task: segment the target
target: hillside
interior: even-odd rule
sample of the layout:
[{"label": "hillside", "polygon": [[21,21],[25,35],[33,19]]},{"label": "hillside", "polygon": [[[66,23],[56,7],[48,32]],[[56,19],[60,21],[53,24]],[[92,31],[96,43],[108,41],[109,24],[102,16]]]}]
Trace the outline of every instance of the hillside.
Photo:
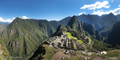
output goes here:
[{"label": "hillside", "polygon": [[2,41],[0,37],[0,60],[12,60],[8,50],[7,49],[7,48]]},{"label": "hillside", "polygon": [[[10,24],[8,25],[2,33],[1,36],[2,40],[5,44],[10,53],[10,55],[15,56],[24,57],[22,58],[27,60],[34,52],[35,52],[38,47],[38,45],[40,45],[42,41],[51,36],[51,37],[56,36],[61,36],[61,33],[57,33],[60,32],[58,31],[62,29],[64,30],[69,29],[65,32],[72,32],[72,31],[78,33],[82,34],[81,35],[77,34],[74,35],[74,32],[73,34],[71,33],[71,34],[80,39],[82,39],[77,36],[85,37],[86,36],[91,38],[89,39],[93,38],[93,40],[95,39],[100,40],[96,42],[103,41],[105,36],[104,35],[104,34],[107,35],[109,34],[111,30],[111,27],[110,29],[110,30],[106,30],[106,28],[110,27],[114,26],[110,23],[114,22],[113,23],[117,22],[116,18],[117,17],[111,14],[107,15],[105,15],[100,17],[95,15],[83,15],[79,16],[67,17],[63,19],[60,21],[50,21],[44,20],[28,19],[22,19],[18,17]],[[113,17],[110,20],[110,22],[107,22],[109,17]],[[103,34],[103,37],[101,36],[102,35],[98,32],[102,32]],[[98,29],[99,27],[103,27],[99,29],[102,29],[100,30]],[[91,21],[95,21],[94,23],[90,22]],[[102,25],[101,25],[101,21],[104,24]],[[112,25],[107,25],[105,24],[110,24]],[[96,26],[98,26],[98,27],[96,30]],[[99,24],[97,22],[100,22]],[[101,31],[105,30],[104,31],[104,32]],[[97,19],[98,17],[98,21]],[[89,22],[87,22],[88,20]],[[97,23],[98,25],[96,25]],[[83,38],[82,40],[84,40]],[[98,46],[97,44],[96,46]],[[102,19],[104,20],[101,20]],[[104,27],[105,26],[107,27]],[[89,19],[90,18],[90,20]]]},{"label": "hillside", "polygon": [[[115,23],[120,20],[119,17],[119,15],[114,15],[113,13],[109,13],[111,14],[108,14],[100,16],[96,15],[92,15],[88,14],[88,15],[83,14],[79,16],[76,17],[82,22],[90,24],[94,26],[94,28],[98,30],[98,33],[99,31],[101,35],[105,38],[107,38],[108,34],[110,33],[112,28],[114,24]],[[63,19],[59,22],[61,22],[65,25],[64,26],[68,24],[70,20],[71,17],[67,17]]]},{"label": "hillside", "polygon": [[56,29],[58,24],[56,22],[56,25],[54,25],[51,23],[45,20],[41,20],[29,19],[22,19],[18,17],[12,22],[12,23],[8,25],[6,29],[3,31],[2,35],[2,39],[10,53],[10,55],[15,56],[23,57],[24,59],[24,56],[27,60],[31,55],[31,53],[32,55],[40,43],[41,42],[55,32]]},{"label": "hillside", "polygon": [[6,27],[6,25],[4,25],[0,24],[0,35],[2,32]]},{"label": "hillside", "polygon": [[[96,56],[93,54],[91,54],[90,57],[86,57],[86,58],[81,55],[81,53],[82,55],[81,50],[84,51],[92,51],[90,52],[95,51],[108,50],[107,45],[108,47],[108,45],[104,43],[93,38],[86,35],[84,30],[80,22],[76,16],[73,16],[70,20],[70,21],[67,26],[63,27],[65,26],[59,25],[60,26],[56,29],[58,30],[49,38],[43,41],[40,45],[36,51],[30,59],[31,60],[51,60],[51,59],[53,60],[58,59],[56,60],[66,59],[71,60],[69,59],[73,60],[71,59],[79,60],[83,60],[88,58],[89,60],[92,56]],[[98,45],[100,44],[101,46]]]},{"label": "hillside", "polygon": [[[119,44],[120,46],[120,40],[119,42],[120,36],[119,38],[120,34],[120,22],[116,22],[113,27],[111,32],[110,33],[108,37],[108,43],[112,45],[114,46],[112,47],[114,47],[120,48]],[[117,47],[117,46],[118,46],[119,47]]]},{"label": "hillside", "polygon": [[86,15],[82,14],[83,15],[77,16],[80,21],[93,25],[95,25],[93,26],[97,29],[99,29],[100,25],[99,20],[100,22],[100,16],[96,15],[89,15],[91,14]]}]

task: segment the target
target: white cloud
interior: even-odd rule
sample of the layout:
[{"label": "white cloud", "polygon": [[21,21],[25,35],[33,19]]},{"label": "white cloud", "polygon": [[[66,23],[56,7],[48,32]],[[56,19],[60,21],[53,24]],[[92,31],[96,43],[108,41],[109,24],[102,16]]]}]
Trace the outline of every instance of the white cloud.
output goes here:
[{"label": "white cloud", "polygon": [[104,12],[100,10],[94,12],[91,14],[95,15],[99,15],[100,16],[105,14],[109,14],[109,12],[107,11]]},{"label": "white cloud", "polygon": [[0,18],[0,22],[10,22],[8,23],[12,22],[15,18],[9,19],[3,19],[1,16]]},{"label": "white cloud", "polygon": [[[11,22],[15,19],[14,17],[11,19],[3,19],[1,16],[0,18],[0,22],[6,22],[10,23]],[[25,19],[30,19],[26,16],[23,16],[20,18]]]},{"label": "white cloud", "polygon": [[109,2],[108,1],[105,1],[101,2],[96,2],[95,4],[85,5],[79,9],[86,9],[93,10],[103,8],[109,8],[111,6],[107,4],[109,4]]},{"label": "white cloud", "polygon": [[22,19],[30,19],[26,16],[22,16]]},{"label": "white cloud", "polygon": [[87,12],[82,12],[80,13],[78,14],[80,15],[85,14]]},{"label": "white cloud", "polygon": [[112,14],[116,15],[120,14],[120,8],[116,8],[116,9],[108,11],[103,11],[101,10],[95,11],[91,14],[95,15],[99,15],[100,16],[105,14],[114,13]]},{"label": "white cloud", "polygon": [[119,6],[120,8],[120,5]]}]

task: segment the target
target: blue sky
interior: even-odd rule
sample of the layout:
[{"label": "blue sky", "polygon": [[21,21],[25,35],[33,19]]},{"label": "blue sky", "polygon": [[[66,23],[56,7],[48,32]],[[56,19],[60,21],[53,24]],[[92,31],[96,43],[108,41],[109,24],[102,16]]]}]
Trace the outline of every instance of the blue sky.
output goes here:
[{"label": "blue sky", "polygon": [[109,14],[110,12],[114,13],[114,15],[120,14],[120,0],[0,0],[0,22],[13,22],[11,21],[17,17],[20,17],[24,19],[30,19],[28,18],[36,19],[40,19],[55,20],[60,20],[68,16],[79,15],[84,14],[82,13],[87,14],[96,14],[100,16],[103,14]]}]

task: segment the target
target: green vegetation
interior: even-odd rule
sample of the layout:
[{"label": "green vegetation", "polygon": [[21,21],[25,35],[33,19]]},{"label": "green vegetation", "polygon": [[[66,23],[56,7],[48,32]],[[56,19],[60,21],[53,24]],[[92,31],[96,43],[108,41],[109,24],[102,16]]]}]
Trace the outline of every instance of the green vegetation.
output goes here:
[{"label": "green vegetation", "polygon": [[76,56],[75,56],[74,57],[66,58],[62,60],[85,60],[80,57]]},{"label": "green vegetation", "polygon": [[77,48],[74,42],[74,49],[78,49]]},{"label": "green vegetation", "polygon": [[[0,43],[1,47],[0,48],[0,52],[3,52],[2,54],[0,53],[0,60],[7,60],[5,59],[10,60],[12,59],[10,57],[9,59],[10,55],[6,47],[2,41],[0,37]],[[9,58],[6,58],[4,57],[8,57]]]},{"label": "green vegetation", "polygon": [[77,41],[77,38],[72,36],[71,33],[67,32],[66,31],[66,36],[67,34],[68,38],[72,39],[76,39]]},{"label": "green vegetation", "polygon": [[77,40],[81,45],[83,42],[84,41],[78,40],[78,38],[71,35],[71,33],[67,32],[66,31],[66,36],[67,34],[68,38]]},{"label": "green vegetation", "polygon": [[104,57],[106,56],[109,57],[118,57],[120,53],[120,52],[116,50],[111,50],[113,51],[108,51],[106,55],[104,54],[100,55]]},{"label": "green vegetation", "polygon": [[44,44],[43,47],[45,47],[46,53],[45,55],[44,55],[42,60],[51,60],[53,55],[55,54],[54,48]]},{"label": "green vegetation", "polygon": [[6,46],[10,53],[10,55],[15,56],[20,56],[24,58],[25,56],[25,59],[28,55],[30,57],[32,53],[34,53],[36,49],[37,49],[39,44],[48,37],[55,32],[56,29],[58,25],[57,22],[55,26],[55,22],[53,25],[51,22],[45,20],[41,20],[27,19],[16,18],[12,23],[8,25],[6,29],[5,29],[2,34],[2,38],[3,42],[7,45]]},{"label": "green vegetation", "polygon": [[81,45],[83,42],[84,41],[78,40],[77,40]]},{"label": "green vegetation", "polygon": [[0,35],[2,32],[6,27],[6,25],[4,25],[0,24]]},{"label": "green vegetation", "polygon": [[89,43],[90,46],[92,40],[88,37]]},{"label": "green vegetation", "polygon": [[[42,44],[42,46],[41,44],[35,53],[30,59],[31,60],[40,60],[38,59],[43,60],[51,60],[53,56],[55,53],[55,48],[47,45],[48,44]],[[42,58],[41,59],[41,57],[42,57]]]},{"label": "green vegetation", "polygon": [[[5,55],[0,54],[0,60],[8,60],[3,56]],[[0,52],[1,52],[1,51],[0,50]]]},{"label": "green vegetation", "polygon": [[96,49],[93,49],[93,50],[97,51],[95,50],[101,51],[106,50],[104,51],[109,50],[111,50],[107,47],[111,45],[104,43],[101,41],[97,40],[93,38],[91,38],[94,42],[93,46],[92,47]]},{"label": "green vegetation", "polygon": [[43,57],[45,58],[41,60],[51,60],[53,56],[55,53],[49,53],[51,54],[47,54]]},{"label": "green vegetation", "polygon": [[43,44],[44,49],[45,47],[46,53],[47,54],[48,54],[52,52],[55,52],[53,47],[51,47],[45,44]]}]

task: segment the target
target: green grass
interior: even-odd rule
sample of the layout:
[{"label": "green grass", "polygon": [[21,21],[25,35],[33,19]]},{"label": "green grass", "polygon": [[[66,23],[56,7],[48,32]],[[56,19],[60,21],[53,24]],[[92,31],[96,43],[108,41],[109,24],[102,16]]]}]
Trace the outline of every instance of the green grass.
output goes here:
[{"label": "green grass", "polygon": [[62,60],[85,60],[80,57],[76,56],[75,56],[74,57],[66,58]]},{"label": "green grass", "polygon": [[78,38],[72,36],[71,33],[67,32],[66,31],[66,36],[67,34],[68,38],[72,39],[76,39],[77,41]]},{"label": "green grass", "polygon": [[78,49],[77,48],[74,42],[74,49]]},{"label": "green grass", "polygon": [[88,37],[89,43],[90,46],[92,40],[89,38]]},{"label": "green grass", "polygon": [[46,53],[47,54],[52,53],[50,52],[54,52],[54,48],[49,46],[45,44],[42,46],[45,47]]},{"label": "green grass", "polygon": [[77,40],[81,45],[83,42],[84,41],[78,40],[78,38],[71,35],[71,33],[67,32],[66,31],[66,36],[67,34],[68,38]]},{"label": "green grass", "polygon": [[[49,21],[42,20],[38,20],[30,19],[26,20],[18,18],[16,19],[10,24],[9,24],[3,32],[1,37],[2,37],[3,42],[6,43],[7,48],[9,51],[11,56],[22,56],[24,58],[25,56],[25,58],[29,55],[33,54],[36,50],[37,49],[39,44],[44,40],[50,36],[54,33],[56,29],[59,24],[54,23],[54,27]],[[11,48],[8,43],[10,42],[14,44],[13,45]],[[18,42],[18,44],[15,43]],[[27,52],[27,53],[24,52],[28,51]]]},{"label": "green grass", "polygon": [[[5,58],[3,57],[10,57],[10,55],[6,47],[2,41],[0,37],[0,42],[1,48],[0,53],[3,49],[4,53],[2,54],[0,54],[1,58],[0,56],[0,59],[5,59],[6,60],[7,59]],[[11,58],[7,58],[8,59],[7,60],[11,60]]]},{"label": "green grass", "polygon": [[53,56],[55,53],[49,53],[51,54],[47,54],[45,55],[43,60],[51,60]]},{"label": "green grass", "polygon": [[7,60],[1,53],[0,55],[0,60]]},{"label": "green grass", "polygon": [[108,57],[118,57],[119,53],[119,51],[115,50],[117,51],[108,51],[106,55],[102,54],[101,56],[103,57],[107,56]]},{"label": "green grass", "polygon": [[54,48],[49,46],[45,44],[42,46],[45,47],[46,53],[43,57],[43,60],[51,60],[53,56],[55,53]]},{"label": "green grass", "polygon": [[110,46],[110,45],[103,42],[95,39],[94,38],[90,38],[92,39],[93,42],[94,40],[94,44],[92,46],[94,49],[91,50],[97,51],[101,51],[106,50],[104,51],[111,50],[107,47],[109,46]]},{"label": "green grass", "polygon": [[84,41],[78,40],[77,40],[81,45],[83,42]]}]

